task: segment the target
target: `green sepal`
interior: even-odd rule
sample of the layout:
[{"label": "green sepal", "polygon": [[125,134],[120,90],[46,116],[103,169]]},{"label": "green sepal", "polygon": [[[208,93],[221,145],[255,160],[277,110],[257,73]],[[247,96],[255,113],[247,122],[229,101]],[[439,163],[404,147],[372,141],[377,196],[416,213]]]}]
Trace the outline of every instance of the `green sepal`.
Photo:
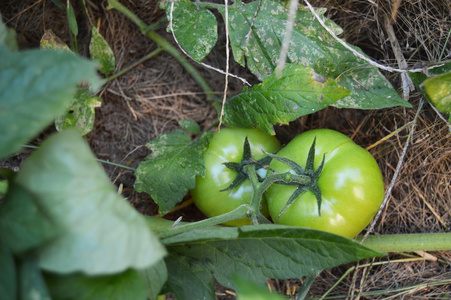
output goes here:
[{"label": "green sepal", "polygon": [[[247,178],[246,174],[239,172],[237,176],[234,180],[227,188],[220,190],[220,192],[225,191],[232,190],[239,186],[242,182],[244,182]],[[230,166],[226,164],[226,166],[230,169],[235,170],[233,169],[228,167]]]},{"label": "green sepal", "polygon": [[[294,161],[285,157],[278,156],[278,155],[265,152],[265,154],[272,158],[273,159],[275,159],[287,165],[292,168],[295,172],[296,174],[300,174],[305,175],[306,173],[304,168]],[[292,183],[287,182],[288,185],[292,185]]]},{"label": "green sepal", "polygon": [[291,204],[302,194],[306,191],[308,190],[308,186],[305,186],[299,185],[293,193],[288,200],[286,204],[279,214],[278,217],[280,217]]},{"label": "green sepal", "polygon": [[[267,156],[257,161],[252,158],[252,154],[250,148],[250,144],[246,136],[244,143],[243,148],[243,155],[242,159],[240,163],[232,162],[225,162],[224,165],[228,168],[238,173],[237,177],[232,182],[227,188],[220,190],[221,192],[235,189],[237,187],[248,178],[248,174],[246,173],[245,168],[248,165],[254,165],[257,170],[263,168],[267,168],[273,157]],[[258,180],[263,182],[263,179],[257,173]]]},{"label": "green sepal", "polygon": [[305,167],[307,172],[312,171],[314,171],[314,159],[315,153],[316,139],[316,135],[315,137],[309,150],[309,151],[306,163],[306,167]]},{"label": "green sepal", "polygon": [[279,216],[288,209],[295,200],[302,194],[307,191],[311,191],[317,199],[318,211],[318,215],[321,216],[321,211],[322,197],[321,190],[318,185],[318,180],[320,176],[324,166],[325,160],[325,154],[321,163],[317,170],[314,170],[314,162],[315,152],[316,138],[315,138],[310,148],[306,163],[306,167],[305,169],[296,162],[290,159],[272,154],[267,153],[267,155],[287,165],[292,168],[294,172],[298,175],[309,176],[311,180],[307,185],[303,183],[298,182],[292,178],[286,178],[287,180],[280,181],[276,181],[275,183],[285,185],[294,185],[299,186],[293,193],[288,200],[286,204],[279,214]]}]

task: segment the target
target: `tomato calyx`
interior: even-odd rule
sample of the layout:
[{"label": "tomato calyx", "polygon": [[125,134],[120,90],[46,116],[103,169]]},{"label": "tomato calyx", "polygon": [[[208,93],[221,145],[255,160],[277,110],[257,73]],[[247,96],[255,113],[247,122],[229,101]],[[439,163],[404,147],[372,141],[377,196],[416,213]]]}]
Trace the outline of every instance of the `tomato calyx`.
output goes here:
[{"label": "tomato calyx", "polygon": [[[294,201],[302,194],[307,191],[311,191],[314,195],[317,201],[318,209],[318,215],[321,216],[321,209],[322,197],[321,190],[318,185],[318,180],[324,167],[325,159],[325,154],[320,165],[315,171],[314,166],[314,162],[316,139],[315,137],[310,148],[306,162],[306,167],[304,168],[293,160],[283,157],[268,153],[269,156],[291,167],[295,174],[289,173],[285,173],[284,176],[285,181],[276,181],[277,184],[298,186],[288,200],[285,206],[278,215],[279,218],[285,210],[289,208]],[[295,180],[299,177],[309,176],[310,180],[306,185],[304,181]]]},{"label": "tomato calyx", "polygon": [[264,178],[258,174],[258,170],[263,169],[267,169],[269,164],[273,157],[267,156],[259,160],[255,160],[252,156],[251,150],[250,148],[250,144],[246,136],[244,143],[243,148],[243,155],[242,159],[240,163],[232,162],[225,162],[224,165],[228,168],[238,173],[237,177],[235,179],[227,188],[220,190],[221,192],[235,189],[237,187],[247,179],[248,179],[248,174],[245,170],[246,166],[253,165],[257,171],[257,176],[259,181],[263,181]]}]

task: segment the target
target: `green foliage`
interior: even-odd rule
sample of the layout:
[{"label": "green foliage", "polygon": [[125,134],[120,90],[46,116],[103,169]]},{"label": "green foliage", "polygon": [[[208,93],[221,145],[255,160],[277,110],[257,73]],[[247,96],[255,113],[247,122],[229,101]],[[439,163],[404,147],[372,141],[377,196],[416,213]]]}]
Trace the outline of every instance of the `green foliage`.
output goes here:
[{"label": "green foliage", "polygon": [[17,291],[16,272],[16,267],[14,262],[14,258],[12,253],[4,241],[0,237],[0,264],[2,271],[0,274],[0,295],[2,295],[2,299],[7,300],[16,300]]},{"label": "green foliage", "polygon": [[0,158],[5,157],[19,150],[24,144],[39,133],[54,120],[55,115],[64,113],[76,90],[77,84],[84,80],[89,80],[93,85],[94,91],[101,86],[101,80],[96,76],[95,64],[68,52],[48,50],[32,50],[13,53],[0,46],[0,91],[0,126],[2,130],[0,134]]},{"label": "green foliage", "polygon": [[53,218],[48,218],[46,208],[41,206],[37,199],[23,187],[13,182],[10,186],[0,209],[0,232],[4,234],[4,240],[15,254],[20,254],[33,249],[62,233],[62,229]]},{"label": "green foliage", "polygon": [[[307,8],[302,8],[298,10],[288,53],[288,63],[293,63],[311,67],[319,74],[336,81],[340,85],[351,91],[351,94],[334,104],[338,107],[343,107],[366,109],[373,109],[400,105],[409,106],[397,93],[381,73],[367,62],[357,57],[337,41],[324,29]],[[254,74],[262,80],[271,75],[276,69],[282,42],[285,36],[288,11],[284,5],[276,1],[262,0],[259,8],[259,0],[248,4],[237,1],[229,9],[230,20],[229,25],[230,38],[235,59],[244,66],[244,58],[246,58],[247,66]],[[320,16],[336,35],[343,31],[330,20]],[[326,9],[316,9],[317,14],[323,15]],[[221,14],[225,14],[224,9],[220,9]],[[360,52],[360,48],[352,47]]]},{"label": "green foliage", "polygon": [[[346,89],[348,93],[323,104],[312,110],[305,109],[303,113],[291,112],[291,116],[287,117],[287,109],[280,106],[292,107],[294,99],[279,96],[277,102],[266,99],[253,100],[251,109],[246,104],[236,110],[236,119],[241,119],[233,126],[251,127],[260,126],[268,132],[273,131],[268,127],[276,122],[283,123],[304,114],[311,113],[330,105],[342,108],[377,109],[386,107],[399,106],[412,107],[400,97],[378,69],[363,59],[358,57],[333,37],[318,21],[308,8],[300,7],[297,12],[288,51],[287,64],[301,65],[312,69],[326,80]],[[246,4],[239,0],[228,6],[229,33],[234,59],[244,67],[245,66],[263,82],[276,71],[283,41],[286,33],[288,10],[287,3],[269,0],[256,1]],[[226,18],[225,5],[206,3],[193,4],[189,1],[180,1],[173,5],[167,4],[166,9],[168,17],[172,8],[174,34],[183,48],[199,62],[216,43],[216,20],[200,17],[212,14],[207,8],[216,8]],[[337,36],[343,31],[339,26],[323,16],[325,9],[316,9],[315,12]],[[272,121],[266,124],[258,124],[262,111],[271,113]],[[306,88],[301,85],[295,88],[300,93],[308,93],[310,85]],[[356,47],[347,45],[364,56],[361,50]],[[241,94],[247,95],[249,89],[245,88]],[[319,95],[323,92],[319,88],[314,91]],[[328,92],[326,86],[323,94]]]},{"label": "green foliage", "polygon": [[287,300],[283,296],[277,294],[271,293],[266,289],[261,286],[254,283],[242,277],[238,277],[234,279],[238,294],[237,296],[237,300]]},{"label": "green foliage", "polygon": [[19,289],[20,299],[30,299],[51,300],[51,298],[45,281],[41,271],[39,268],[37,260],[33,255],[28,255],[21,260],[18,264]]},{"label": "green foliage", "polygon": [[[235,60],[243,66],[247,66],[252,73],[262,80],[271,75],[276,68],[281,48],[286,32],[288,14],[285,6],[277,1],[263,0],[244,4],[241,0],[228,7],[230,40]],[[307,66],[316,66],[315,62],[319,61],[315,56],[325,56],[321,40],[330,34],[322,32],[319,24],[314,21],[314,17],[307,9],[300,9],[298,12],[288,55],[289,62],[297,63]],[[337,34],[341,33],[341,29],[331,21],[327,19],[327,25]],[[220,12],[225,17],[225,10],[221,6]],[[318,13],[323,14],[326,9],[320,9]],[[322,61],[326,63],[327,59]]]},{"label": "green foliage", "polygon": [[91,58],[99,62],[100,64],[100,72],[105,75],[112,73],[115,69],[115,58],[114,54],[112,50],[101,34],[98,32],[97,28],[93,26],[92,29],[92,35],[91,40],[89,46],[90,54]]},{"label": "green foliage", "polygon": [[138,271],[134,270],[128,270],[121,273],[105,276],[90,277],[79,273],[64,275],[58,275],[47,273],[45,277],[48,284],[50,293],[53,299],[78,300],[97,300],[101,299],[110,300],[147,300],[147,295],[146,286]]},{"label": "green foliage", "polygon": [[95,116],[95,108],[100,107],[103,100],[99,97],[94,96],[92,92],[87,88],[79,88],[74,96],[72,104],[66,112],[55,120],[55,125],[57,130],[60,131],[66,129],[75,128],[79,130],[82,135],[85,135],[93,130],[94,126]]},{"label": "green foliage", "polygon": [[0,196],[5,195],[8,188],[8,182],[6,181],[0,180]]},{"label": "green foliage", "polygon": [[68,20],[69,28],[73,35],[76,36],[78,35],[78,25],[76,19],[75,13],[73,8],[69,1],[67,1],[67,7],[66,11]]},{"label": "green foliage", "polygon": [[162,260],[152,266],[140,271],[140,273],[146,285],[147,289],[147,297],[151,300],[156,300],[163,286],[167,280],[168,276],[168,271],[165,262]]},{"label": "green foliage", "polygon": [[[58,131],[71,128],[76,128],[80,131],[82,135],[86,135],[93,130],[95,118],[95,108],[100,107],[102,101],[100,97],[96,97],[94,93],[89,87],[83,86],[79,86],[73,99],[71,105],[67,108],[66,112],[57,117],[55,121],[55,126]],[[94,26],[92,28],[92,36],[89,46],[91,57],[99,63],[99,71],[104,74],[109,74],[115,70],[115,59],[114,54],[109,46]],[[56,36],[51,30],[47,30],[41,39],[40,44],[42,49],[47,49],[71,51],[69,47]]]},{"label": "green foliage", "polygon": [[71,46],[75,53],[78,53],[78,45],[77,41],[78,31],[78,26],[75,14],[75,12],[69,0],[67,0],[66,12],[69,29],[69,31]]},{"label": "green foliage", "polygon": [[264,284],[267,278],[275,278],[279,279],[296,278],[307,275],[315,275],[317,271],[360,259],[383,255],[383,254],[365,247],[349,239],[332,234],[301,228],[272,225],[247,226],[238,228],[220,228],[216,229],[218,239],[213,237],[211,229],[205,231],[199,230],[195,232],[196,239],[191,241],[181,239],[177,242],[169,244],[165,241],[169,254],[165,261],[170,271],[166,290],[172,292],[180,299],[215,299],[213,287],[213,275],[218,282],[227,287],[234,288],[234,278],[237,274],[259,284]]},{"label": "green foliage", "polygon": [[208,131],[193,141],[183,130],[178,130],[174,132],[161,135],[149,142],[146,146],[152,151],[145,161],[141,162],[135,173],[136,177],[135,188],[138,192],[145,192],[151,195],[154,200],[159,206],[160,213],[164,214],[170,211],[177,203],[181,202],[188,191],[195,187],[195,176],[205,176],[205,172],[203,152],[207,149],[211,134]]},{"label": "green foliage", "polygon": [[336,82],[330,79],[322,78],[310,68],[305,68],[298,65],[289,65],[283,71],[282,75],[279,79],[275,73],[260,84],[256,85],[249,89],[244,89],[242,93],[228,100],[225,107],[224,118],[228,125],[245,128],[256,127],[264,130],[269,134],[274,134],[273,125],[277,123],[287,124],[301,116],[309,114],[322,109],[334,103],[338,100],[350,94],[350,92],[337,84]]},{"label": "green foliage", "polygon": [[[191,56],[195,60],[199,62],[211,51],[217,40],[217,22],[215,17],[211,11],[205,9],[201,9],[200,7],[188,0],[174,2],[174,9],[172,13],[172,25],[175,36],[180,44]],[[169,21],[170,19],[171,11],[171,5],[168,5],[166,11]]]},{"label": "green foliage", "polygon": [[182,128],[184,130],[188,133],[195,134],[197,135],[201,133],[200,126],[195,122],[191,120],[188,120],[185,119],[177,121]]},{"label": "green foliage", "polygon": [[[16,205],[15,201],[20,201],[18,193],[7,194],[4,205],[0,208],[0,236],[9,236],[10,229],[18,226],[24,229],[7,241],[12,249],[24,251],[37,247],[38,258],[40,267],[54,272],[65,273],[80,271],[86,274],[111,274],[130,268],[143,269],[159,261],[165,254],[165,250],[153,234],[148,230],[145,220],[123,199],[118,194],[104,173],[103,169],[98,165],[88,147],[76,131],[65,131],[46,140],[40,148],[31,155],[23,165],[13,184],[21,187],[29,196],[28,202],[34,201],[32,209],[39,208],[38,214],[30,213],[16,221],[13,217],[19,214],[18,210],[23,211],[23,207]],[[31,234],[20,234],[24,232],[40,231],[41,239],[36,243],[30,244],[27,240]],[[32,223],[27,218],[34,218]]]},{"label": "green foliage", "polygon": [[0,13],[0,47],[2,46],[6,47],[9,51],[17,51],[18,47],[16,39],[16,34],[13,28],[10,29],[6,27],[2,21],[2,17]]},{"label": "green foliage", "polygon": [[[85,86],[79,86],[73,99],[71,104],[63,114],[56,118],[55,122],[55,126],[58,131],[71,128],[76,128],[80,131],[82,135],[86,135],[93,130],[95,118],[95,108],[100,107],[102,102],[101,98],[94,95],[94,92]],[[91,57],[100,63],[100,72],[104,74],[108,74],[114,71],[115,65],[115,57],[110,47],[98,32],[94,26],[92,29],[92,37],[89,45]],[[40,44],[42,49],[47,49],[71,51],[69,47],[63,42],[50,30],[47,30],[41,39]]]}]

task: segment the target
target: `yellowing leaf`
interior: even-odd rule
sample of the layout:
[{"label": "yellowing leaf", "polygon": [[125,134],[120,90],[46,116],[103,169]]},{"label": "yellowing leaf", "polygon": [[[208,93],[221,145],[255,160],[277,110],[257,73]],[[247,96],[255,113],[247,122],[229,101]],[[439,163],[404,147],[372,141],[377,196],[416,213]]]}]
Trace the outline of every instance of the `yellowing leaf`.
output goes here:
[{"label": "yellowing leaf", "polygon": [[40,45],[41,49],[47,49],[60,50],[71,51],[71,50],[59,37],[55,35],[51,29],[47,30],[46,30],[40,41]]},{"label": "yellowing leaf", "polygon": [[100,107],[102,102],[101,98],[92,95],[92,93],[87,89],[80,88],[77,92],[71,105],[68,109],[65,114],[59,117],[55,121],[56,130],[60,131],[65,129],[74,128],[78,129],[82,135],[86,135],[88,133],[93,130],[95,118],[95,108]]},{"label": "yellowing leaf", "polygon": [[449,72],[444,74],[433,77],[425,80],[421,86],[424,92],[426,93],[430,100],[440,112],[447,113],[451,113],[451,72]]},{"label": "yellowing leaf", "polygon": [[112,73],[115,69],[115,58],[114,53],[102,35],[98,32],[97,28],[93,26],[92,29],[92,35],[89,47],[91,58],[99,62],[100,64],[100,72],[106,75]]}]

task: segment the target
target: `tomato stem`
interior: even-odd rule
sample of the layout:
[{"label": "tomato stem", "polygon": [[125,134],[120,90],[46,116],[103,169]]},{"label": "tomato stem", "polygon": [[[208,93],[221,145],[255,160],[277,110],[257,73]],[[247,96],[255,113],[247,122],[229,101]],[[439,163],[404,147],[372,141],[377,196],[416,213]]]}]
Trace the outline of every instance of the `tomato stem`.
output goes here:
[{"label": "tomato stem", "polygon": [[157,232],[157,236],[162,240],[166,238],[170,237],[197,229],[200,229],[215,225],[221,224],[229,221],[242,218],[248,216],[250,208],[249,205],[244,204],[231,211],[227,213],[221,215],[196,222],[190,223],[180,223],[177,227]]},{"label": "tomato stem", "polygon": [[[404,234],[388,235],[368,236],[362,244],[372,249],[384,252],[404,252],[427,251],[432,251],[451,250],[451,233],[428,233],[426,234]],[[206,227],[211,225],[202,222],[200,225],[193,226],[193,224],[200,223],[180,223],[178,227],[172,228],[174,222],[152,216],[148,218],[146,215],[146,220],[152,231],[158,234],[160,238],[169,237],[180,233],[187,232],[192,230]],[[248,213],[249,209],[246,205],[242,205],[232,212],[240,217]],[[364,236],[358,236],[355,240],[361,241]],[[218,224],[216,221],[212,223]]]},{"label": "tomato stem", "polygon": [[[451,233],[428,233],[426,234],[401,234],[391,235],[369,236],[366,238],[362,244],[370,248],[384,252],[402,252],[425,251],[430,251],[451,250]],[[361,241],[363,237],[359,236],[356,240]]]},{"label": "tomato stem", "polygon": [[270,174],[260,183],[257,178],[255,167],[255,165],[249,165],[245,167],[245,172],[247,173],[248,177],[251,182],[254,189],[253,197],[250,204],[251,210],[251,217],[254,224],[266,223],[270,222],[266,218],[261,215],[259,210],[263,196],[264,192],[273,184],[277,183],[282,184],[296,185],[303,186],[308,186],[312,181],[311,177],[307,175],[303,175],[293,174],[290,172],[280,173],[274,174]]}]

